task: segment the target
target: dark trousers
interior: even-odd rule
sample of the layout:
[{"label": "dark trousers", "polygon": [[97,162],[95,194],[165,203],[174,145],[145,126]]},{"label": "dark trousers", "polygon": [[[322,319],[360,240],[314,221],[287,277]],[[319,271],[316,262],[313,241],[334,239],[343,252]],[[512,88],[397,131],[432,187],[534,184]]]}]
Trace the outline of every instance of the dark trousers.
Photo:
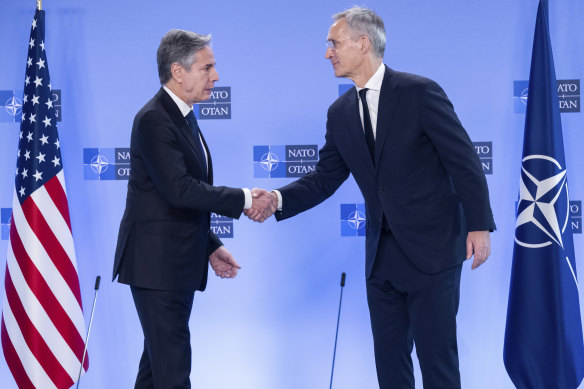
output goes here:
[{"label": "dark trousers", "polygon": [[188,324],[193,302],[194,292],[180,292],[145,289],[131,286],[132,294],[144,334],[144,347],[135,384],[135,389],[186,389],[191,388],[190,382],[191,360],[190,335]]},{"label": "dark trousers", "polygon": [[460,380],[456,333],[456,317],[459,301],[461,264],[436,274],[430,275],[420,272],[410,261],[397,243],[391,232],[383,231],[380,240],[372,275],[366,282],[374,344],[376,365],[379,384],[381,389],[415,389],[411,354],[414,342],[419,361],[425,389],[460,389]]}]

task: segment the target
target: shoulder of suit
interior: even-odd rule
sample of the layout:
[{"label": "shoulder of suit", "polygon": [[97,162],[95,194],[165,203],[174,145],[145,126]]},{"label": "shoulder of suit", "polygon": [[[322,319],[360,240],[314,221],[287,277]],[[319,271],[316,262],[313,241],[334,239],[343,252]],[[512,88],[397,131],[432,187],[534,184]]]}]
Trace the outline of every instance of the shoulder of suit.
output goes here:
[{"label": "shoulder of suit", "polygon": [[413,88],[422,87],[430,85],[438,85],[435,81],[429,78],[416,74],[391,70],[391,81],[401,88]]},{"label": "shoulder of suit", "polygon": [[162,97],[160,91],[150,99],[138,112],[135,116],[135,122],[141,120],[145,117],[149,117],[168,118],[168,113],[165,108],[161,100]]},{"label": "shoulder of suit", "polygon": [[339,108],[341,106],[346,103],[346,101],[350,99],[355,96],[357,92],[356,91],[355,86],[353,86],[342,95],[339,97],[330,105],[329,110],[335,110]]}]

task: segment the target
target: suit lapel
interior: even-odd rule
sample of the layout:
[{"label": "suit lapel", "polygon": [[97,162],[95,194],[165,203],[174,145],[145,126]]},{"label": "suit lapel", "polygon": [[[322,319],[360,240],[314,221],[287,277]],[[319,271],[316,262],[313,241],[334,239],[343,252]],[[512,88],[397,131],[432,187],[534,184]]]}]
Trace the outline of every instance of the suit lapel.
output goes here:
[{"label": "suit lapel", "polygon": [[359,113],[359,102],[355,88],[352,88],[346,98],[345,101],[343,110],[345,114],[346,125],[346,129],[348,133],[350,144],[354,145],[357,151],[362,158],[367,167],[373,171],[374,169],[373,161],[371,159],[369,150],[365,140],[364,132]]},{"label": "suit lapel", "polygon": [[379,166],[380,158],[386,139],[390,129],[391,120],[398,101],[397,85],[392,77],[394,71],[386,66],[384,77],[381,88],[378,109],[378,114],[376,131],[375,154],[375,167]]},{"label": "suit lapel", "polygon": [[[205,156],[201,154],[199,147],[195,142],[200,142],[196,140],[193,131],[178,107],[165,90],[161,88],[158,93],[159,99],[172,120],[181,133],[187,140],[190,145],[192,150],[199,162],[200,166],[205,167],[204,160]],[[209,161],[208,173],[211,174],[210,153],[203,138],[203,143],[207,153]],[[201,139],[203,137],[201,132]]]}]

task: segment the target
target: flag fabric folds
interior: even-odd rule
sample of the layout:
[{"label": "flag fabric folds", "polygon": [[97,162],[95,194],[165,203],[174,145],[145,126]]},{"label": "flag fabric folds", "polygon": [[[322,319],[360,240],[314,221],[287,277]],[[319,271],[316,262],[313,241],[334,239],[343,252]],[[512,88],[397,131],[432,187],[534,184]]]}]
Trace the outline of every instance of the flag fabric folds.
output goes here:
[{"label": "flag fabric folds", "polygon": [[584,376],[584,351],[573,240],[570,223],[568,183],[555,72],[550,39],[547,0],[541,0],[538,7],[529,83],[520,183],[520,192],[517,206],[515,238],[504,347],[504,361],[506,369],[515,386],[520,389],[576,389]]},{"label": "flag fabric folds", "polygon": [[[80,291],[57,128],[44,41],[45,30],[44,11],[37,10],[32,23],[27,60],[18,152],[5,277],[1,329],[1,341],[6,361],[19,388],[70,388],[77,380],[83,354],[85,329]],[[84,372],[88,366],[87,357],[84,364]]]}]

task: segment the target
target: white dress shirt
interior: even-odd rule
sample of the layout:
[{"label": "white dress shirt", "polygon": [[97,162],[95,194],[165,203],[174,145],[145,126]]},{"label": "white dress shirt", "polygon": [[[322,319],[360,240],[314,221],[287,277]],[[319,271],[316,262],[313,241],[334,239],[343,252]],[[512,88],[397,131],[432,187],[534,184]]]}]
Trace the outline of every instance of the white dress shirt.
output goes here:
[{"label": "white dress shirt", "polygon": [[[359,91],[365,88],[367,88],[366,98],[371,121],[374,139],[376,139],[376,132],[378,112],[378,108],[380,96],[380,91],[384,76],[385,70],[385,66],[382,62],[379,67],[363,88],[356,86],[356,91],[359,99]],[[361,102],[359,104],[359,109],[362,126],[364,129],[363,106]]]}]

